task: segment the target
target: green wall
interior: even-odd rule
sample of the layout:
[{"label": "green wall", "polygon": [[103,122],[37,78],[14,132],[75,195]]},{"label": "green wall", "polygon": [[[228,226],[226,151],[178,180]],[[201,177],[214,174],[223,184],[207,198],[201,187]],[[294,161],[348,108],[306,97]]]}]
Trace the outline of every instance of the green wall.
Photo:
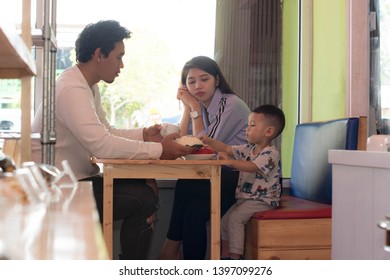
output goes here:
[{"label": "green wall", "polygon": [[345,1],[335,0],[313,0],[313,78],[312,91],[313,95],[312,112],[312,121],[318,121],[345,117],[346,111],[346,48],[346,6]]},{"label": "green wall", "polygon": [[286,117],[286,125],[282,135],[282,153],[281,157],[282,161],[282,172],[283,177],[290,177],[291,169],[291,160],[295,127],[297,123],[298,109],[298,65],[299,59],[298,52],[299,48],[298,31],[299,27],[298,22],[298,0],[288,0],[283,2],[282,51],[282,108]]},{"label": "green wall", "polygon": [[[346,100],[345,96],[346,90],[346,5],[345,0],[313,0],[312,47],[312,121],[319,121],[345,117],[346,111]],[[298,122],[298,97],[299,35],[298,31],[299,27],[299,0],[283,0],[282,63],[282,102],[287,122],[282,138],[282,163],[283,177],[290,177],[291,171],[291,162],[295,127]],[[303,77],[303,82],[308,82],[308,78]]]}]

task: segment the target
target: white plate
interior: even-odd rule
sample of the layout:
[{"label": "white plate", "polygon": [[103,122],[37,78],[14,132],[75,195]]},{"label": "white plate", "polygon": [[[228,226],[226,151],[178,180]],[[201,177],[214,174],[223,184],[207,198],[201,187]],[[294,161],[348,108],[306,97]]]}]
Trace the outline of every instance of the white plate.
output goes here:
[{"label": "white plate", "polygon": [[190,154],[185,156],[185,159],[190,160],[202,160],[215,159],[215,154]]}]

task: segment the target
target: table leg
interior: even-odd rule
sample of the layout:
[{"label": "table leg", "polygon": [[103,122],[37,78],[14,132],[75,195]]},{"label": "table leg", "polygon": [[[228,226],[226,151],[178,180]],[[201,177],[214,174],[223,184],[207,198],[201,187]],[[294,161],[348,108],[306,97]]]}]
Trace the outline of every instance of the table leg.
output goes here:
[{"label": "table leg", "polygon": [[212,166],[211,171],[211,189],[210,187],[211,194],[211,204],[210,223],[211,231],[210,229],[211,244],[210,248],[211,260],[219,260],[220,258],[220,210],[220,196],[221,178],[220,174],[221,170],[221,166]]},{"label": "table leg", "polygon": [[113,257],[113,201],[113,179],[110,168],[105,166],[104,169],[104,176],[103,199],[103,233],[104,239],[106,244],[109,257],[111,260]]}]

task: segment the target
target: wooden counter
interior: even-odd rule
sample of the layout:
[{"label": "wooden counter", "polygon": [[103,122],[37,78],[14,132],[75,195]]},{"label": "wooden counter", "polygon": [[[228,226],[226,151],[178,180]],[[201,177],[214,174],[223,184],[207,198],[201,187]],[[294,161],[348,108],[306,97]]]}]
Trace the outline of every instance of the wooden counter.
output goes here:
[{"label": "wooden counter", "polygon": [[378,227],[378,222],[385,220],[385,216],[390,214],[390,152],[344,151],[346,150],[329,150],[329,161],[332,165],[333,186],[332,193],[332,259],[363,260],[369,260],[373,259],[378,260],[390,259],[390,252],[385,252],[384,247],[386,240],[386,231]]},{"label": "wooden counter", "polygon": [[52,204],[48,207],[40,206],[27,207],[24,209],[16,210],[6,219],[7,232],[2,231],[0,235],[4,240],[7,245],[6,256],[11,259],[50,260],[87,260],[108,259],[107,249],[103,239],[102,231],[90,182],[80,182],[77,188],[70,187],[62,187],[63,196],[58,202]]}]

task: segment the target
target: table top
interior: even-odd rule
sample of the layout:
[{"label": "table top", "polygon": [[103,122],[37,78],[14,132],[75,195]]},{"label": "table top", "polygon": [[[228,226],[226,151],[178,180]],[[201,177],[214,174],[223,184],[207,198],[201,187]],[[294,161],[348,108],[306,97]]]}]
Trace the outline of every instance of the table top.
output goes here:
[{"label": "table top", "polygon": [[131,165],[225,165],[229,164],[234,160],[218,160],[214,159],[206,160],[191,160],[181,159],[171,160],[149,159],[145,160],[133,159],[104,159],[93,157],[92,156],[91,161],[93,163],[111,164],[124,165],[130,164]]}]

